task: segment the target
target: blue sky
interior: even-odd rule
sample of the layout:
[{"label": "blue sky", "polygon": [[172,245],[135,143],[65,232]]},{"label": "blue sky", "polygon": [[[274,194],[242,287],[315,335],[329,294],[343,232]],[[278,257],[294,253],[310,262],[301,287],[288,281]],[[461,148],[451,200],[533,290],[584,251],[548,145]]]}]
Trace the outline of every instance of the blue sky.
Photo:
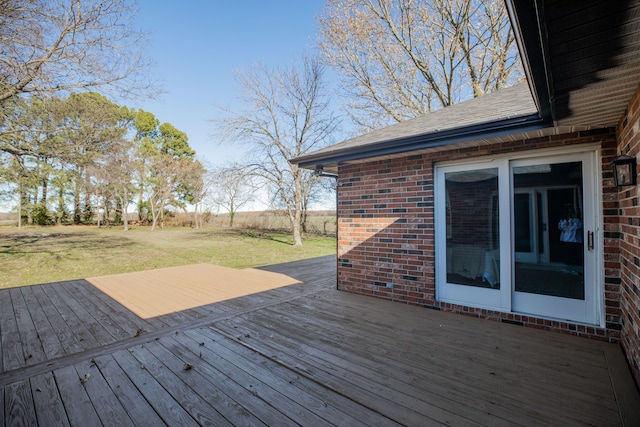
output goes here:
[{"label": "blue sky", "polygon": [[149,32],[150,46],[147,55],[155,64],[151,71],[165,92],[158,100],[127,101],[127,105],[154,113],[161,122],[169,122],[188,135],[190,144],[199,157],[215,165],[241,156],[239,148],[218,145],[212,138],[213,126],[209,121],[216,116],[216,105],[237,110],[242,105],[237,102],[238,87],[234,79],[234,72],[259,62],[272,66],[289,66],[304,53],[312,53],[316,39],[317,25],[316,16],[322,13],[324,0],[193,0],[180,2],[173,0],[138,0],[138,23],[142,30]]}]

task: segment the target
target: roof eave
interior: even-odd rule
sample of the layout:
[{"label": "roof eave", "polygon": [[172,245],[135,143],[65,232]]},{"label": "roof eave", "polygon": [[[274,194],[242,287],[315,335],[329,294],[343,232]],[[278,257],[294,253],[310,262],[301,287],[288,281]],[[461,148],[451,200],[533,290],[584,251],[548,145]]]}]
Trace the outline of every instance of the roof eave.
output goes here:
[{"label": "roof eave", "polygon": [[516,132],[524,132],[542,129],[550,126],[550,120],[542,118],[539,114],[535,113],[496,121],[489,123],[483,123],[465,127],[452,129],[385,141],[364,147],[362,146],[349,147],[328,152],[313,154],[292,159],[292,163],[296,163],[301,167],[309,169],[316,169],[325,167],[329,165],[375,157],[388,156],[442,146],[477,139],[495,137]]},{"label": "roof eave", "polygon": [[541,0],[505,0],[507,10],[526,77],[535,103],[540,115],[544,120],[552,122],[555,118],[553,79],[552,80],[547,40],[547,30],[544,17],[543,5]]}]

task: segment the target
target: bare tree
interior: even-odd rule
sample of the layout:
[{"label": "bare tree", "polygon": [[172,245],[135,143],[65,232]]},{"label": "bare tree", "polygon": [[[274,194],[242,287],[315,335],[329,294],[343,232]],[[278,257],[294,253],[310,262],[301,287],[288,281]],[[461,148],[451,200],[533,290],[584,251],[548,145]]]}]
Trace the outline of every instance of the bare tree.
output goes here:
[{"label": "bare tree", "polygon": [[137,31],[133,19],[135,11],[129,0],[1,0],[0,5],[0,94],[0,105],[19,94],[26,93],[48,94],[108,85],[115,89],[126,92],[136,89],[143,91],[149,88],[143,73],[147,68],[143,58],[144,46],[144,35]]},{"label": "bare tree", "polygon": [[325,16],[320,18],[320,46],[327,64],[339,70],[349,103],[349,113],[354,121],[364,129],[368,130],[422,115],[430,111],[451,105],[465,99],[482,95],[513,83],[523,76],[503,0],[329,0]]},{"label": "bare tree", "polygon": [[255,200],[255,194],[258,188],[254,181],[254,177],[252,171],[246,167],[236,164],[226,165],[221,167],[211,173],[212,195],[215,204],[228,212],[229,216],[229,227],[233,228],[235,214],[242,207]]},{"label": "bare tree", "polygon": [[115,201],[116,205],[115,210],[121,212],[123,227],[124,231],[129,230],[129,218],[128,208],[136,191],[135,181],[137,172],[140,168],[135,145],[132,141],[123,138],[111,145],[109,149],[104,151],[100,157],[92,166],[90,173],[93,178],[94,185],[97,189],[96,194],[102,196],[105,209],[105,220],[107,220],[107,208],[109,202]]},{"label": "bare tree", "polygon": [[294,66],[289,69],[268,69],[263,66],[254,67],[236,77],[242,89],[247,110],[243,112],[227,112],[227,116],[219,121],[224,131],[224,139],[247,144],[250,148],[246,163],[251,173],[269,186],[272,193],[287,211],[293,232],[294,246],[302,245],[302,225],[306,203],[310,192],[316,191],[318,178],[310,171],[302,169],[287,161],[328,144],[338,124],[338,120],[330,110],[328,94],[323,82],[323,68],[317,59],[305,58],[299,69]]}]

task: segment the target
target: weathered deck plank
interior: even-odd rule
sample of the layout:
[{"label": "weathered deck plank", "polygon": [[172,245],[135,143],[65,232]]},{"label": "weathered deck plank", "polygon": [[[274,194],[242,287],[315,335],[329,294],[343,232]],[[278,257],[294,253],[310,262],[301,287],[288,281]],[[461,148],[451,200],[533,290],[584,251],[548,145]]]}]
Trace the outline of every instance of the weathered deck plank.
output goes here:
[{"label": "weathered deck plank", "polygon": [[34,287],[27,286],[20,288],[22,294],[25,302],[26,308],[33,322],[33,326],[36,334],[32,339],[35,341],[40,341],[40,346],[43,351],[43,360],[64,356],[65,352],[64,347],[49,320],[43,308],[40,304],[34,291]]},{"label": "weathered deck plank", "polygon": [[[226,382],[217,386],[211,382],[205,372],[209,372],[214,368],[210,365],[205,367],[206,363],[202,357],[183,350],[183,346],[172,337],[166,337],[158,341],[162,347],[155,345],[155,350],[151,349],[154,355],[170,370],[176,373],[187,386],[196,394],[214,408],[225,419],[219,424],[244,425],[260,425],[264,424],[257,417],[243,407],[236,401],[231,399],[225,392]],[[191,365],[191,369],[186,368]]]},{"label": "weathered deck plank", "polygon": [[[203,358],[208,355],[211,356],[215,355],[215,365],[218,369],[222,370],[229,379],[241,385],[246,389],[250,390],[251,394],[256,398],[269,402],[272,407],[281,413],[279,422],[277,424],[282,424],[287,417],[301,425],[319,425],[324,424],[322,418],[303,406],[300,405],[285,394],[280,393],[271,383],[266,383],[261,381],[252,374],[245,371],[224,358],[217,354],[212,352],[204,346],[202,350]],[[194,366],[198,366],[194,359]]]},{"label": "weathered deck plank", "polygon": [[124,426],[131,426],[135,425],[126,412],[115,394],[93,360],[86,360],[75,365],[76,372],[78,373],[78,377],[84,380],[83,386],[95,410],[103,425]]},{"label": "weathered deck plank", "polygon": [[[288,340],[293,349],[305,346],[298,351],[327,366],[342,367],[352,374],[366,376],[372,371],[384,374],[381,378],[387,378],[391,381],[382,385],[414,396],[429,395],[429,402],[434,403],[440,400],[442,407],[450,407],[455,401],[460,407],[459,412],[475,401],[467,399],[469,395],[478,395],[499,405],[502,399],[503,408],[508,411],[515,406],[520,413],[529,411],[531,395],[553,395],[555,400],[564,400],[572,407],[563,412],[570,419],[573,410],[580,415],[587,405],[575,405],[583,400],[588,402],[604,396],[590,396],[589,392],[597,382],[593,381],[580,385],[583,389],[576,387],[567,388],[566,383],[572,378],[564,378],[559,381],[547,381],[555,372],[543,372],[543,378],[548,378],[543,385],[535,380],[541,373],[517,368],[511,372],[499,368],[512,365],[511,358],[495,354],[474,354],[473,350],[467,350],[465,356],[463,351],[441,352],[439,347],[435,357],[422,357],[431,349],[438,347],[438,342],[426,343],[414,342],[412,350],[390,347],[386,356],[381,355],[380,348],[394,342],[394,336],[382,337],[376,342],[378,331],[363,339],[358,336],[336,339],[343,331],[338,324],[334,325],[333,334],[328,321],[305,322],[305,312],[297,313],[288,306],[274,307],[253,315],[243,323],[253,330],[261,331],[271,321],[274,325],[256,339],[265,342],[268,333],[270,343],[278,340],[278,335],[297,337],[294,343]],[[455,377],[468,387],[462,395],[448,402],[438,397],[459,385],[451,379]],[[596,422],[601,423],[615,415],[616,406],[604,404]],[[404,374],[413,375],[423,387],[416,389],[394,379]],[[374,356],[365,351],[360,355],[352,348],[362,348],[360,342],[369,343],[377,348]],[[485,408],[476,408],[476,412],[467,410],[471,419],[482,420]],[[465,343],[467,348],[476,349],[483,341],[482,336],[476,341],[470,340]],[[504,387],[505,380],[511,383],[520,382],[518,387],[513,390]],[[400,363],[392,354],[404,354]],[[531,421],[533,425],[540,413],[533,413]],[[479,370],[483,374],[470,373],[470,367]],[[268,313],[280,309],[288,314]],[[433,390],[425,390],[423,385],[434,386]],[[457,365],[451,365],[450,360],[457,360]],[[498,414],[493,407],[492,416]],[[323,328],[313,326],[322,324]],[[280,319],[276,324],[273,319]],[[505,419],[510,419],[507,413]]]},{"label": "weathered deck plank", "polygon": [[[460,316],[334,291],[335,259],[323,258],[261,268],[268,271],[287,275],[300,283],[143,319],[83,280],[0,291],[0,420],[2,425],[230,425],[431,425],[440,424],[496,426],[503,425],[640,425],[640,401],[618,346],[595,341]],[[193,294],[181,300],[192,306]]]},{"label": "weathered deck plank", "polygon": [[192,360],[204,359],[207,363],[198,364],[197,371],[211,384],[206,387],[218,388],[225,395],[223,403],[226,407],[226,397],[239,406],[242,411],[248,411],[251,415],[251,419],[255,418],[265,425],[284,425],[292,422],[288,418],[269,404],[261,399],[256,399],[254,394],[243,385],[232,380],[226,373],[219,369],[216,362],[217,356],[211,352],[208,348],[200,348],[199,342],[196,346],[192,340],[185,341],[184,335],[180,334],[175,337],[176,345],[165,341],[165,345],[175,354],[179,356],[184,360]]},{"label": "weathered deck plank", "polygon": [[[72,296],[95,321],[100,324],[111,337],[113,337],[113,341],[125,339],[135,334],[136,330],[131,327],[128,322],[119,315],[123,310],[116,311],[92,297],[92,295],[81,288],[79,284],[85,281],[73,281],[65,282],[64,288],[68,295]],[[109,343],[112,340],[108,339]]]},{"label": "weathered deck plank", "polygon": [[31,317],[20,288],[12,288],[10,292],[18,330],[18,334],[20,341],[23,345],[24,359],[24,364],[29,365],[41,362],[46,360],[46,355],[36,332],[33,319]]},{"label": "weathered deck plank", "polygon": [[[206,334],[199,330],[192,330],[185,333],[196,342],[205,343],[206,347],[215,354],[265,384],[269,385],[277,391],[289,397],[298,404],[310,410],[327,422],[336,425],[371,425],[381,422],[380,416],[365,408],[357,405],[351,400],[339,397],[331,393],[317,383],[299,376],[273,361],[258,354],[243,346],[236,343],[221,335],[214,333],[209,329]],[[366,424],[363,420],[370,421]]]},{"label": "weathered deck plank", "polygon": [[73,309],[75,301],[67,301],[57,292],[56,287],[60,284],[53,283],[42,287],[44,292],[49,299],[52,306],[56,308],[62,319],[68,324],[69,328],[75,336],[79,345],[84,350],[88,348],[100,346],[98,340],[92,335],[87,326],[87,322],[91,319],[81,319]]},{"label": "weathered deck plank", "polygon": [[30,379],[31,387],[31,391],[34,401],[35,412],[39,425],[46,426],[69,426],[69,421],[52,372],[47,373],[34,376]]},{"label": "weathered deck plank", "polygon": [[88,381],[91,379],[84,376],[88,373],[79,374],[74,366],[71,365],[54,371],[54,375],[61,399],[65,407],[69,423],[76,426],[85,425],[101,425],[100,419],[87,393],[82,380]]},{"label": "weathered deck plank", "polygon": [[[548,375],[553,372],[557,380],[564,381],[571,377],[574,389],[582,391],[590,386],[594,379],[598,381],[605,380],[607,368],[602,357],[601,351],[597,350],[587,358],[581,353],[555,348],[553,352],[546,351],[549,345],[544,348],[534,345],[524,348],[513,347],[511,337],[522,330],[514,325],[492,325],[501,331],[500,336],[489,337],[480,331],[472,336],[462,328],[459,332],[465,341],[453,342],[445,339],[445,334],[439,333],[443,328],[451,330],[450,316],[444,316],[442,324],[428,323],[423,319],[413,324],[407,332],[416,335],[416,341],[410,345],[423,351],[432,351],[437,346],[438,351],[446,351],[471,359],[477,359],[479,364],[489,369],[495,369],[497,364],[501,366],[506,360],[513,361],[515,372],[510,372],[519,378],[523,378],[517,361],[529,356],[528,364],[529,372],[533,375]],[[314,305],[317,310],[311,311],[308,303],[300,301],[293,301],[287,304],[270,308],[266,310],[284,321],[294,318],[297,325],[304,326],[303,330],[314,331],[319,336],[329,336],[333,327],[340,327],[339,322],[345,322],[343,317],[335,318],[329,302],[316,298]],[[343,330],[344,341],[347,348],[360,340],[369,342],[391,354],[398,351],[397,345],[393,345],[393,339],[402,327],[397,322],[389,324],[382,313],[372,317],[369,311],[366,318],[366,329],[362,318],[363,327],[356,330]],[[584,341],[573,337],[561,336],[564,341]],[[408,321],[416,309],[407,307]],[[590,366],[589,372],[585,374],[584,365]],[[441,359],[454,356],[445,354]]]},{"label": "weathered deck plank", "polygon": [[[64,354],[71,354],[79,352],[84,349],[79,340],[76,333],[71,329],[71,325],[63,318],[44,290],[47,285],[37,285],[31,287],[36,298],[43,313],[47,318],[60,342],[63,346]],[[50,358],[56,357],[55,355],[51,355]]]},{"label": "weathered deck plank", "polygon": [[95,365],[110,387],[114,392],[121,404],[125,413],[138,425],[146,425],[155,426],[165,424],[153,408],[136,387],[111,355],[104,355],[94,359]]},{"label": "weathered deck plank", "polygon": [[[229,333],[235,331],[240,334],[237,339],[265,355],[271,354],[286,365],[295,367],[297,372],[306,374],[341,394],[348,395],[359,404],[375,410],[383,416],[405,425],[414,425],[426,422],[459,425],[481,425],[465,415],[461,416],[446,409],[441,399],[436,396],[431,396],[425,402],[419,398],[420,394],[409,394],[407,387],[394,385],[386,376],[371,376],[373,371],[353,365],[353,360],[345,360],[306,343],[304,336],[300,341],[287,338],[292,332],[279,323],[277,327],[265,329],[257,323],[263,319],[252,318],[253,325],[249,326],[243,322],[233,325],[227,323],[226,327],[219,323],[215,326]],[[455,402],[447,401],[448,406],[453,406]]]},{"label": "weathered deck plank", "polygon": [[84,324],[88,332],[95,341],[95,345],[103,345],[108,344],[117,340],[117,336],[115,336],[108,330],[107,325],[103,325],[95,315],[95,313],[87,307],[71,293],[67,287],[68,282],[52,284],[52,286],[56,291],[60,299],[64,301],[74,313]]},{"label": "weathered deck plank", "polygon": [[[231,424],[203,399],[194,392],[181,378],[180,374],[184,374],[184,365],[180,367],[177,371],[170,369],[155,355],[160,352],[161,357],[170,358],[176,358],[155,341],[141,346],[134,347],[131,353],[138,361],[153,377],[172,397],[178,405],[182,407],[199,425],[226,426]],[[191,372],[186,372],[187,375]]]},{"label": "weathered deck plank", "polygon": [[10,385],[5,389],[5,399],[4,403],[6,412],[5,425],[23,425],[28,426],[37,424],[35,413],[34,404],[31,393],[29,379],[25,379]]},{"label": "weathered deck plank", "polygon": [[128,350],[123,350],[113,354],[114,358],[120,367],[126,374],[139,391],[150,404],[162,419],[165,424],[170,425],[193,426],[198,425],[185,409],[181,407],[153,376],[137,359],[132,356]]},{"label": "weathered deck plank", "polygon": [[2,351],[2,362],[3,372],[18,368],[24,365],[24,356],[23,345],[20,340],[20,336],[14,311],[11,295],[8,289],[2,292],[0,300],[0,328],[2,345],[0,347]]}]

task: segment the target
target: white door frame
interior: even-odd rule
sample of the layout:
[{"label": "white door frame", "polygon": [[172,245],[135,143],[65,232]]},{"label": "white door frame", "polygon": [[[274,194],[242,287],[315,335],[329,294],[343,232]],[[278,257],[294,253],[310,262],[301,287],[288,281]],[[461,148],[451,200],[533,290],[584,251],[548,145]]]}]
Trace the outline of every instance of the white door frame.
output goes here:
[{"label": "white door frame", "polygon": [[[468,161],[453,162],[436,165],[434,173],[435,203],[436,297],[439,301],[506,312],[528,314],[538,317],[604,326],[602,247],[601,207],[602,203],[600,177],[601,175],[599,146],[591,145],[571,148],[520,153],[516,156],[498,156],[494,158],[479,158]],[[514,274],[513,208],[513,196],[512,165],[563,163],[570,161],[583,161],[583,211],[585,229],[593,232],[593,249],[588,249],[586,232],[584,250],[585,300],[578,302],[563,298],[532,294],[515,293]],[[445,189],[445,173],[452,172],[477,170],[498,167],[500,234],[500,289],[492,289],[447,283],[446,236],[446,215],[447,197]]]},{"label": "white door frame", "polygon": [[[601,251],[601,246],[598,236],[598,205],[596,197],[584,197],[584,195],[596,194],[595,170],[595,153],[578,153],[542,158],[510,161],[510,174],[514,167],[530,165],[581,162],[582,166],[582,205],[583,237],[584,299],[582,300],[521,292],[515,291],[515,257],[512,261],[511,269],[512,273],[512,310],[515,312],[584,323],[595,324],[599,323],[599,314],[597,308],[598,295],[597,266]],[[511,212],[511,223],[514,223],[514,213]],[[512,182],[511,189],[511,195],[515,192]],[[594,238],[588,238],[588,233],[592,233]],[[593,247],[589,247],[589,242],[593,242]]]}]

